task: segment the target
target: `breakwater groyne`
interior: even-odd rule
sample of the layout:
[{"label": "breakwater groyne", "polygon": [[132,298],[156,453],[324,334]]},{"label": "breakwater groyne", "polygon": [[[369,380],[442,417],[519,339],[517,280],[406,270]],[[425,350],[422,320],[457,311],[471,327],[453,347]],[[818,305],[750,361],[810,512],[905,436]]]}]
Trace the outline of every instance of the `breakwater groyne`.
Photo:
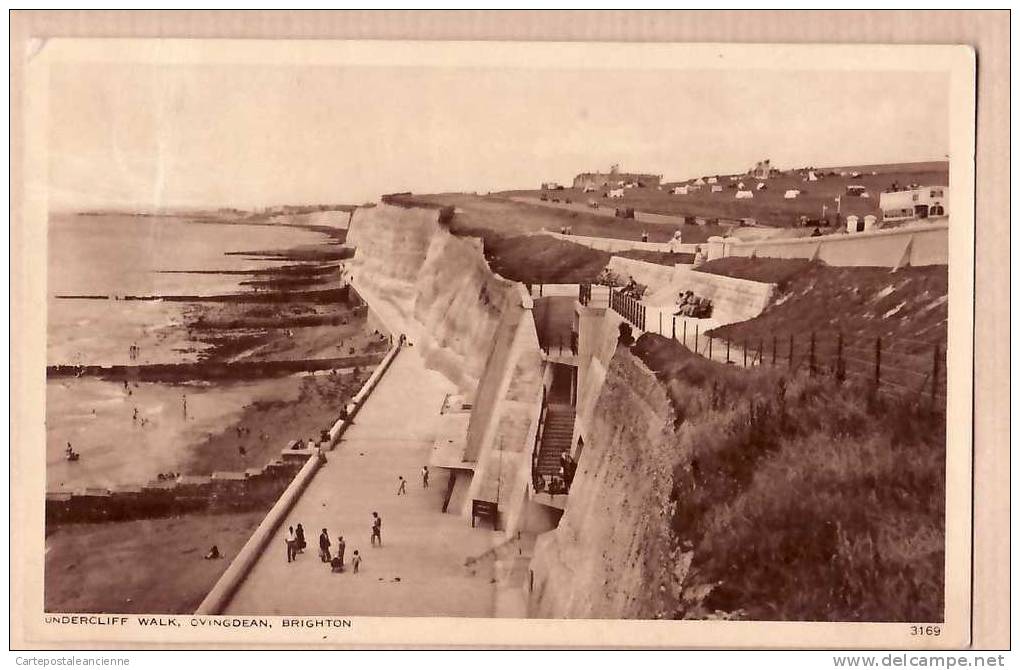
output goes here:
[{"label": "breakwater groyne", "polygon": [[106,366],[96,365],[47,365],[47,378],[60,378],[89,376],[118,381],[125,380],[155,382],[174,382],[220,380],[245,380],[288,375],[298,373],[376,365],[383,359],[385,352],[380,352],[353,356],[289,360],[222,362],[203,362],[172,364],[115,365]]},{"label": "breakwater groyne", "polygon": [[242,293],[211,295],[120,295],[72,294],[55,295],[57,299],[91,300],[191,302],[265,303],[296,302],[304,302],[328,304],[347,301],[349,292],[348,286],[338,288],[309,291],[264,292],[254,291]]}]

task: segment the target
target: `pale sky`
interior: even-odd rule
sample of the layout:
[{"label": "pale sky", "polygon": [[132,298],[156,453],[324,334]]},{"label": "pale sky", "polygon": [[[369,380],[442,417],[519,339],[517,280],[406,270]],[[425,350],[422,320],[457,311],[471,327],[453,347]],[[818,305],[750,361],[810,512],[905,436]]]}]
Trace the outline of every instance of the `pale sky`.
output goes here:
[{"label": "pale sky", "polygon": [[623,170],[663,174],[666,179],[742,171],[767,156],[778,168],[943,160],[949,150],[947,78],[940,73],[621,70],[482,69],[429,67],[71,64],[53,64],[50,76],[49,182],[51,208],[261,205],[271,204],[362,203],[387,192],[485,191],[537,187],[542,180],[569,181],[575,173],[620,165]]}]

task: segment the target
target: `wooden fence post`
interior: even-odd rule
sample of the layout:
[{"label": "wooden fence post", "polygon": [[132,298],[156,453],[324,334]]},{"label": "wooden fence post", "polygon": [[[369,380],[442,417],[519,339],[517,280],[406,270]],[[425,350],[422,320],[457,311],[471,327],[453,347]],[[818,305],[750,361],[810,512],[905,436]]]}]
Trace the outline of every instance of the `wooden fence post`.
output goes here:
[{"label": "wooden fence post", "polygon": [[731,362],[730,359],[730,349],[731,343],[729,338],[727,338],[726,341],[726,362],[727,364]]},{"label": "wooden fence post", "polygon": [[743,365],[746,369],[747,365],[747,339],[745,336],[743,343],[743,348],[742,346],[743,354]]},{"label": "wooden fence post", "polygon": [[687,325],[687,323],[686,318],[683,322],[683,344],[686,348]]},{"label": "wooden fence post", "polygon": [[695,328],[694,354],[698,353],[699,326],[699,323],[696,323]]},{"label": "wooden fence post", "polygon": [[676,330],[675,326],[676,318],[675,314],[672,318],[672,339],[675,340],[676,338]]},{"label": "wooden fence post", "polygon": [[939,345],[937,342],[934,349],[932,375],[931,402],[930,412],[934,412],[935,407],[937,390],[938,386],[939,364]]},{"label": "wooden fence post", "polygon": [[713,348],[712,344],[713,342],[713,338],[709,337],[708,348],[708,357],[711,361],[712,357],[712,352]]},{"label": "wooden fence post", "polygon": [[837,356],[835,374],[838,382],[842,383],[845,378],[845,366],[843,358],[843,336],[841,330],[838,334],[837,345]]},{"label": "wooden fence post", "polygon": [[881,359],[882,343],[881,336],[876,337],[875,354],[875,369],[874,373],[875,377],[875,383],[876,391],[880,387],[881,373]]},{"label": "wooden fence post", "polygon": [[810,341],[809,366],[810,375],[814,375],[816,371],[815,356],[815,334],[812,330]]}]

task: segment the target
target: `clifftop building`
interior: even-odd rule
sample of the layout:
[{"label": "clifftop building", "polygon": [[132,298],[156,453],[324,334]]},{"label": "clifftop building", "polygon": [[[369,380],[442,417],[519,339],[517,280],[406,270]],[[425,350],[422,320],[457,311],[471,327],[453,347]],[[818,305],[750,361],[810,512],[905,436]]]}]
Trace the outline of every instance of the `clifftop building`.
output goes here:
[{"label": "clifftop building", "polygon": [[607,173],[598,172],[592,173],[580,173],[574,178],[573,187],[577,189],[592,188],[614,188],[630,183],[645,187],[658,187],[661,183],[662,175],[619,172],[619,165],[613,165]]},{"label": "clifftop building", "polygon": [[779,170],[772,167],[770,163],[770,159],[766,159],[758,162],[749,172],[752,177],[759,179],[768,179],[779,174]]}]

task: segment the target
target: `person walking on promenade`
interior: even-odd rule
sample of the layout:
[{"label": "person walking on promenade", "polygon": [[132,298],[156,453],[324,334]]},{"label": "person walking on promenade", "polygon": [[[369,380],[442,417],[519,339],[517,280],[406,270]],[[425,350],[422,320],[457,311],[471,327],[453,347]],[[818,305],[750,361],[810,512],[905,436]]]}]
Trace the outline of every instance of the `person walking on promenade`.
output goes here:
[{"label": "person walking on promenade", "polygon": [[353,573],[358,575],[360,565],[362,560],[358,550],[354,550],[352,558]]},{"label": "person walking on promenade", "polygon": [[397,495],[406,495],[406,480],[402,476],[398,476],[399,486],[398,484]]},{"label": "person walking on promenade", "polygon": [[303,553],[306,546],[306,543],[304,531],[302,524],[298,523],[296,527],[296,542],[295,553]]},{"label": "person walking on promenade", "polygon": [[297,540],[294,529],[293,527],[289,527],[287,537],[286,535],[285,541],[287,549],[287,562],[289,563],[296,560],[296,552]]},{"label": "person walking on promenade", "polygon": [[338,538],[336,550],[337,551],[336,555],[339,561],[342,568],[344,564],[344,556],[345,552],[346,544],[342,535],[339,535]]},{"label": "person walking on promenade", "polygon": [[429,489],[429,474],[428,465],[423,466],[421,473],[423,489]]},{"label": "person walking on promenade", "polygon": [[327,564],[331,559],[330,551],[331,543],[330,539],[329,539],[327,530],[323,528],[319,538],[320,554],[320,559]]},{"label": "person walking on promenade", "polygon": [[376,541],[381,548],[381,526],[382,522],[380,517],[377,512],[373,512],[372,532],[370,542],[373,547],[376,543]]}]

